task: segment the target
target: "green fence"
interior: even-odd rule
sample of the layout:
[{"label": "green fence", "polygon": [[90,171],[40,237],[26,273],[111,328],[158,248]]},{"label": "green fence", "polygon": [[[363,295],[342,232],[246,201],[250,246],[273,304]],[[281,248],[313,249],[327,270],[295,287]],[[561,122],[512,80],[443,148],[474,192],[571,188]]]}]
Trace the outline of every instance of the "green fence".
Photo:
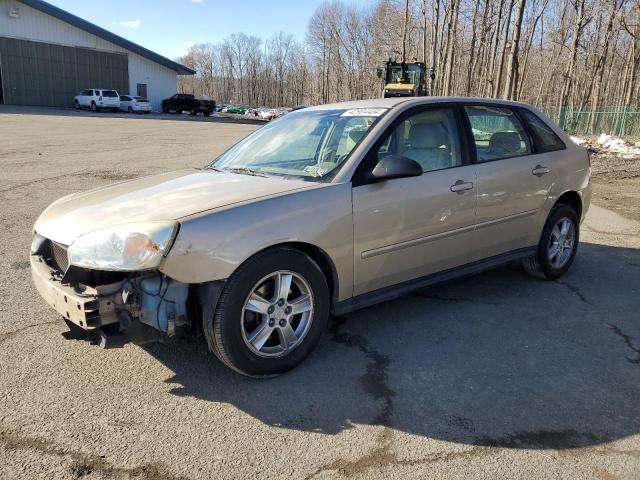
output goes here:
[{"label": "green fence", "polygon": [[625,106],[623,107],[600,107],[593,109],[589,107],[581,109],[566,107],[541,107],[541,109],[562,127],[567,132],[574,135],[594,136],[603,133],[620,137],[640,137],[640,106]]}]

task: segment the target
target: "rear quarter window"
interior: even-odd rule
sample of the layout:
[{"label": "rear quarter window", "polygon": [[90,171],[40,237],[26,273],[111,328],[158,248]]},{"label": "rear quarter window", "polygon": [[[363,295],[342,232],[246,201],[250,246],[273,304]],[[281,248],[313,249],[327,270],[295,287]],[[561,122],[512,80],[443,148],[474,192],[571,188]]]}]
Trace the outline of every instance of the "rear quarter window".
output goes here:
[{"label": "rear quarter window", "polygon": [[532,135],[538,152],[548,152],[566,149],[566,145],[551,128],[545,122],[532,112],[526,109],[518,109],[519,113]]},{"label": "rear quarter window", "polygon": [[117,98],[118,96],[117,92],[112,90],[104,90],[102,96],[104,97]]}]

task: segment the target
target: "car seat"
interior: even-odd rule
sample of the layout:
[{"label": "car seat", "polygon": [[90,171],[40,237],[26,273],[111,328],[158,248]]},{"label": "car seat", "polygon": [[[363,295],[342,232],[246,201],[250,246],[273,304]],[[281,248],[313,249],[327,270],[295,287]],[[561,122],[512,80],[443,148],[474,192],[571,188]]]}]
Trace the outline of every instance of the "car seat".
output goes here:
[{"label": "car seat", "polygon": [[408,143],[408,148],[404,151],[403,155],[419,163],[424,171],[436,170],[451,167],[451,151],[449,143],[449,136],[446,129],[442,123],[422,123],[412,125],[409,132]]}]

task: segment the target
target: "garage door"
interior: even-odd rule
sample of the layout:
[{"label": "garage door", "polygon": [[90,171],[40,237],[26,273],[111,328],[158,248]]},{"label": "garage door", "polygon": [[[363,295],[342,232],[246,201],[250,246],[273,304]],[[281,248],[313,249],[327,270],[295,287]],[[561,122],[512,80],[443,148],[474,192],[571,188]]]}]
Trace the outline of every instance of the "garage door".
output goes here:
[{"label": "garage door", "polygon": [[129,90],[128,65],[128,58],[126,54],[111,53],[76,47],[69,47],[46,43],[0,37],[0,65],[4,103],[18,105],[67,106],[72,106],[74,97],[80,90],[88,88],[104,88],[113,89],[126,94]]}]

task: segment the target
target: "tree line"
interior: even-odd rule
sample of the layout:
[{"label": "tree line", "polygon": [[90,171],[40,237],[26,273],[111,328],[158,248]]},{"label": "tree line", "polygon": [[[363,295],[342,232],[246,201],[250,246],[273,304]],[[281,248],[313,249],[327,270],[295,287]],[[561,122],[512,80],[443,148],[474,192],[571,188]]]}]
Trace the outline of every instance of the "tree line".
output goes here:
[{"label": "tree line", "polygon": [[424,61],[428,71],[427,86],[430,94],[492,97],[525,101],[540,106],[562,106],[576,109],[602,106],[613,107],[637,105],[640,86],[640,0],[375,0],[365,7],[330,0],[320,5],[311,16],[304,41],[298,41],[282,31],[267,39],[246,33],[235,33],[218,44],[195,44],[179,61],[197,71],[194,77],[179,77],[181,91],[202,95],[223,103],[240,103],[255,106],[291,106],[302,103],[317,104],[381,96],[383,83],[375,72],[387,59]]}]

